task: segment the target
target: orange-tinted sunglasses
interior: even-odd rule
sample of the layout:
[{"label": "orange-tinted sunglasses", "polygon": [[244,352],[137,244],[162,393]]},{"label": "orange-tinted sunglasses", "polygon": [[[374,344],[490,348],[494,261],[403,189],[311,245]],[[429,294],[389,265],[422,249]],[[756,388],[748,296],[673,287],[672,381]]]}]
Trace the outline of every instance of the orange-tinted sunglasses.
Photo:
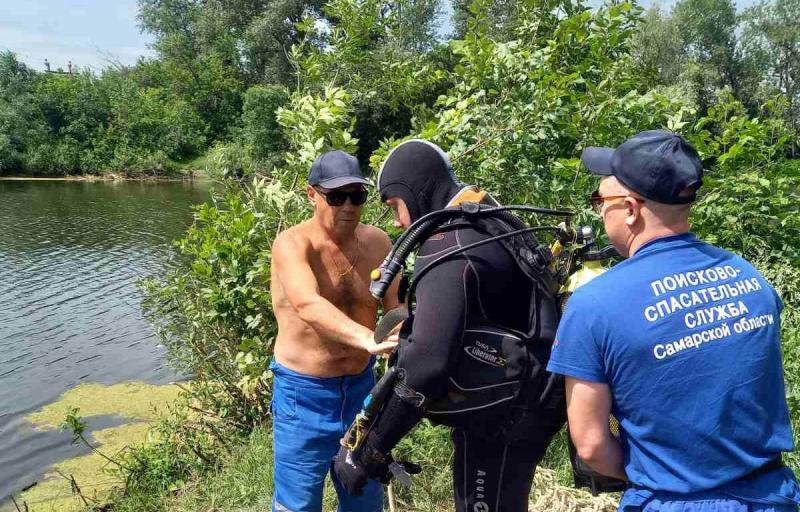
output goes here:
[{"label": "orange-tinted sunglasses", "polygon": [[646,202],[645,199],[635,196],[629,194],[621,195],[615,195],[601,196],[598,188],[591,195],[589,199],[589,203],[592,208],[599,213],[605,201],[622,198],[630,197],[642,203]]}]

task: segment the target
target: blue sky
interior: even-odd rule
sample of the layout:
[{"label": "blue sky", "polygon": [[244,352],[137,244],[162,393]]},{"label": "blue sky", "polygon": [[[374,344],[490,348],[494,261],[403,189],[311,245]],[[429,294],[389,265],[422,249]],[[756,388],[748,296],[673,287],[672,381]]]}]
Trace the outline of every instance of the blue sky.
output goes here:
[{"label": "blue sky", "polygon": [[137,0],[0,0],[0,49],[9,49],[15,52],[22,61],[35,69],[43,70],[45,57],[49,60],[53,69],[60,67],[66,69],[69,60],[79,66],[87,66],[98,71],[107,65],[109,60],[130,64],[135,63],[139,55],[153,55],[148,46],[152,39],[149,35],[140,33],[136,19],[137,9]]},{"label": "blue sky", "polygon": [[[0,50],[9,49],[15,52],[22,61],[35,69],[43,70],[45,57],[49,60],[53,69],[60,67],[66,69],[69,59],[76,65],[99,71],[111,61],[126,64],[134,64],[140,55],[154,55],[148,47],[153,37],[140,32],[136,18],[137,0],[0,0]],[[735,0],[740,9],[752,5],[753,0]],[[674,1],[661,1],[661,5],[668,6]],[[599,4],[601,0],[590,0],[590,5]],[[642,0],[643,5],[649,5],[651,0]]]}]

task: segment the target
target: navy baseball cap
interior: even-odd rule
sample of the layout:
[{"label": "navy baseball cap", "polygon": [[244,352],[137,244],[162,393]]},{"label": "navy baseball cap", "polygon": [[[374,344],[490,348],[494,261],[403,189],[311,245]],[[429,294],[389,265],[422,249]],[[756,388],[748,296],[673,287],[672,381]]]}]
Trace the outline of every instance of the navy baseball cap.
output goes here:
[{"label": "navy baseball cap", "polygon": [[[665,204],[685,204],[694,201],[696,197],[696,191],[702,184],[703,169],[697,150],[678,134],[665,130],[651,130],[642,132],[632,137],[616,148],[598,147],[588,147],[582,152],[581,160],[590,172],[603,176],[614,176],[626,187],[648,199]],[[691,195],[680,195],[686,189],[694,190]]]},{"label": "navy baseball cap", "polygon": [[356,183],[358,184],[371,185],[371,182],[363,176],[357,159],[353,156],[339,150],[334,150],[323,153],[314,160],[309,175],[308,183],[313,186],[318,185],[328,189],[333,189]]}]

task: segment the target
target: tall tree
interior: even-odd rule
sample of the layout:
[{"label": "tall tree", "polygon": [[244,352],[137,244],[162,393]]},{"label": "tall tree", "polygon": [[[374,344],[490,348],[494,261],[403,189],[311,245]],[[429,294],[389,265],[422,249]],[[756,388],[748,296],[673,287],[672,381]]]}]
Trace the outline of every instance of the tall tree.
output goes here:
[{"label": "tall tree", "polygon": [[[452,55],[446,47],[433,47],[435,40],[436,18],[425,13],[438,12],[439,0],[415,0],[388,3],[384,0],[329,0],[323,12],[327,24],[316,23],[316,35],[309,30],[309,42],[303,45],[298,61],[302,86],[311,88],[332,85],[346,87],[352,94],[351,103],[356,119],[352,134],[359,139],[358,157],[364,164],[383,139],[403,136],[411,130],[412,119],[421,120],[440,95],[445,93],[449,84],[446,71],[452,64]],[[411,25],[415,25],[413,33],[409,30]]]},{"label": "tall tree", "polygon": [[420,52],[429,50],[435,47],[440,17],[442,13],[441,0],[395,0],[384,5],[381,11],[382,16],[387,17],[393,15],[393,21],[390,33],[392,38],[407,50]]},{"label": "tall tree", "polygon": [[644,14],[638,26],[638,31],[632,39],[632,54],[642,74],[643,85],[649,88],[660,84],[669,85],[676,83],[683,72],[687,60],[680,28],[675,17],[662,12],[658,6],[652,6]]},{"label": "tall tree", "polygon": [[689,56],[701,64],[709,66],[718,73],[717,86],[730,86],[736,99],[741,99],[743,74],[737,49],[737,40],[736,35],[737,19],[736,10],[733,0],[681,0],[674,7],[673,14],[682,36],[685,48]]},{"label": "tall tree", "polygon": [[33,107],[34,72],[18,60],[15,54],[9,51],[2,51],[0,55],[0,174],[9,169],[17,169],[21,167],[22,155],[36,127],[42,132],[43,124],[37,117]]},{"label": "tall tree", "polygon": [[163,71],[162,76],[198,113],[208,125],[212,139],[226,138],[230,127],[237,123],[242,109],[242,95],[249,86],[260,83],[291,83],[295,73],[288,58],[292,45],[301,39],[296,27],[306,13],[319,10],[324,0],[139,0],[141,28],[155,36],[154,46],[161,58]]},{"label": "tall tree", "polygon": [[[769,86],[785,96],[788,104],[787,113],[788,121],[793,130],[800,128],[800,0],[775,0],[769,2],[763,1],[745,12],[743,35],[746,50],[754,62],[760,63]],[[792,139],[792,152],[795,157],[798,150],[797,141]]]},{"label": "tall tree", "polygon": [[299,40],[296,24],[310,11],[319,13],[324,0],[139,0],[140,13],[139,17],[142,28],[156,36],[155,48],[163,57],[177,59],[188,66],[190,57],[211,52],[219,54],[227,65],[236,68],[248,85],[261,82],[278,83],[291,81],[292,75],[287,56],[291,45]]},{"label": "tall tree", "polygon": [[542,1],[518,0],[451,0],[453,12],[454,38],[463,39],[467,33],[471,32],[470,23],[474,25],[476,20],[480,20],[481,31],[493,40],[499,42],[507,42],[517,38],[518,32],[525,20],[530,21],[529,13],[534,12],[543,13],[555,13],[561,18],[572,15],[586,8],[581,0],[567,0],[554,2],[549,0]]}]

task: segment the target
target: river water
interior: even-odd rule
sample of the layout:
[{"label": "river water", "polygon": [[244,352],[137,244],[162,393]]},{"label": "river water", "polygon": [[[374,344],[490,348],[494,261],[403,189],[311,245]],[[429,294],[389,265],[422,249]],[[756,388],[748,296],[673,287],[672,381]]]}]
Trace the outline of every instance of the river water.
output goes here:
[{"label": "river water", "polygon": [[137,280],[161,271],[172,240],[180,236],[192,220],[191,205],[207,200],[209,184],[200,182],[93,182],[71,181],[0,181],[0,502],[38,479],[49,465],[76,453],[78,448],[70,446],[68,433],[36,432],[23,417],[55,399],[69,388],[84,382],[117,383],[128,379],[163,384],[177,378],[164,364],[164,350],[142,316]]}]

